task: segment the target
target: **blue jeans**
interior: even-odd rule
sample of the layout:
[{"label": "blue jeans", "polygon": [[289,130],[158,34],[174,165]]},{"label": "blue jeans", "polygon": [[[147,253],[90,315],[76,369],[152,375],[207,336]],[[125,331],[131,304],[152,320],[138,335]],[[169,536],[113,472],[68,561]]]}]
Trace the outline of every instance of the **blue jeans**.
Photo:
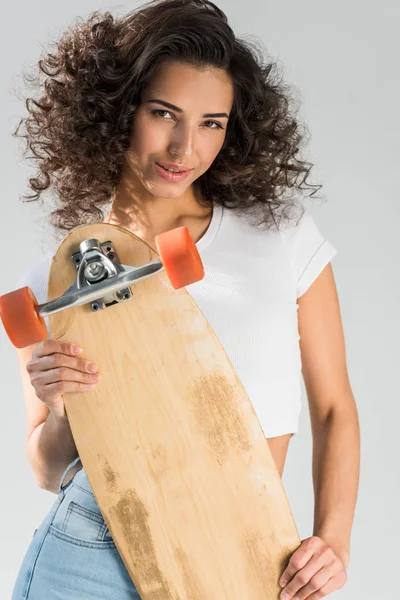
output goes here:
[{"label": "blue jeans", "polygon": [[13,591],[12,600],[140,600],[140,597],[121,558],[100,511],[92,491],[84,469],[80,469],[69,483],[63,487],[63,481],[69,469],[77,463],[78,459],[69,465],[60,482],[59,494],[52,508],[36,531],[24,557]]}]

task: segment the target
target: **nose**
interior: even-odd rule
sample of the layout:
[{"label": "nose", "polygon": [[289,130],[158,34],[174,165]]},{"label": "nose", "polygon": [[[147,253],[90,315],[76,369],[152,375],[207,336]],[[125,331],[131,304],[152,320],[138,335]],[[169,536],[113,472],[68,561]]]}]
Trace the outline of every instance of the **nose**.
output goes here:
[{"label": "nose", "polygon": [[180,157],[181,161],[183,159],[185,160],[193,154],[194,146],[194,139],[195,135],[193,130],[189,124],[185,124],[184,122],[180,122],[173,130],[171,134],[171,138],[169,146],[169,150],[171,155]]}]

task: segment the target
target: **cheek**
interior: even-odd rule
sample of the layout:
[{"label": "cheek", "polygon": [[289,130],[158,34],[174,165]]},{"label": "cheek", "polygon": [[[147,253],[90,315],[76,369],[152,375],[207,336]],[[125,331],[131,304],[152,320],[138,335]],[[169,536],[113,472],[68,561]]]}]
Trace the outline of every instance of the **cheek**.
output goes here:
[{"label": "cheek", "polygon": [[208,147],[204,149],[203,156],[203,162],[208,168],[214,161],[217,157],[223,147],[224,139],[222,138],[217,141],[210,143]]},{"label": "cheek", "polygon": [[162,137],[162,132],[158,129],[148,123],[144,124],[144,123],[139,122],[134,124],[132,128],[131,135],[130,150],[139,155],[150,154],[156,152],[161,147],[163,142]]}]

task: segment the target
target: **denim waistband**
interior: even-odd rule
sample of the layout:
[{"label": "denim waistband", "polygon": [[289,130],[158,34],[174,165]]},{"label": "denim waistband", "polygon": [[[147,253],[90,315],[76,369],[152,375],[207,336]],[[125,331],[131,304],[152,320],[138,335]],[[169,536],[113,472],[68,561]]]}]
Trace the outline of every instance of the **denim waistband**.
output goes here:
[{"label": "denim waistband", "polygon": [[83,467],[75,474],[75,475],[73,479],[73,483],[80,486],[83,489],[87,492],[93,495],[94,495],[86,474],[86,473]]},{"label": "denim waistband", "polygon": [[83,466],[76,472],[72,480],[64,486],[63,484],[66,477],[71,468],[75,466],[80,460],[79,456],[68,465],[63,474],[60,480],[59,487],[59,493],[63,492],[64,489],[71,484],[72,481],[78,485],[83,489],[89,493],[93,494],[93,492],[84,469]]}]

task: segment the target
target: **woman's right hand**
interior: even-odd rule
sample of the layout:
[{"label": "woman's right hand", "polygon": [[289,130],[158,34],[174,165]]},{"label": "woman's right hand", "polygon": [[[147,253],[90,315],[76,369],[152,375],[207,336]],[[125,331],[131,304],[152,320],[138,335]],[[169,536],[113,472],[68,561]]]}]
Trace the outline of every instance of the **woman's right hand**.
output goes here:
[{"label": "woman's right hand", "polygon": [[96,365],[90,361],[79,357],[81,350],[77,345],[69,342],[46,339],[34,348],[31,361],[26,366],[32,384],[39,399],[44,402],[51,412],[58,417],[66,417],[64,403],[62,395],[66,392],[83,392],[92,390],[101,377]]}]

